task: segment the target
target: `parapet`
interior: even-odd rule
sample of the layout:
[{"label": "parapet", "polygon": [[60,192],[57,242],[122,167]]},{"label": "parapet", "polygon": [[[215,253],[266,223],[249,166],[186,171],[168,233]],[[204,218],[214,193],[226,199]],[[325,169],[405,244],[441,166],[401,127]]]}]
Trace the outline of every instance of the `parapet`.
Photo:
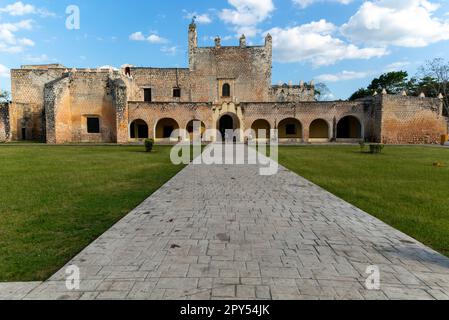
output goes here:
[{"label": "parapet", "polygon": [[31,69],[38,70],[55,69],[64,68],[66,67],[60,64],[44,64],[42,65],[23,65],[22,64],[21,69]]}]

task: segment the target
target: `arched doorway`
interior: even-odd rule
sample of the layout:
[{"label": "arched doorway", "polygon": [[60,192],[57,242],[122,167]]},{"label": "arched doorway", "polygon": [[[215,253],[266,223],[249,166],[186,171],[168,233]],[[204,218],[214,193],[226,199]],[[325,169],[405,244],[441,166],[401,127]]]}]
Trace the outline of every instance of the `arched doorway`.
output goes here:
[{"label": "arched doorway", "polygon": [[289,118],[282,120],[278,125],[278,136],[280,141],[290,141],[297,142],[302,140],[302,125],[300,121],[294,118]]},{"label": "arched doorway", "polygon": [[206,130],[205,124],[202,121],[198,120],[192,120],[190,121],[189,121],[186,127],[187,133],[188,136],[186,137],[190,140],[194,140],[193,139],[194,126],[195,122],[199,122],[201,126],[200,130],[201,138],[202,139],[204,134]]},{"label": "arched doorway", "polygon": [[362,126],[360,122],[356,117],[352,116],[346,116],[339,121],[337,127],[337,139],[361,139],[362,137]]},{"label": "arched doorway", "polygon": [[231,139],[234,141],[240,141],[240,137],[234,137],[230,136],[229,131],[231,131],[235,134],[236,134],[236,130],[239,129],[239,121],[237,117],[233,114],[224,114],[220,119],[218,123],[218,129],[221,135],[222,139],[223,140],[227,140]]},{"label": "arched doorway", "polygon": [[[270,137],[270,131],[271,127],[269,122],[267,120],[261,119],[257,119],[259,120],[254,121],[251,127],[251,129],[255,132],[252,134],[255,134],[254,138],[257,139],[269,139]],[[265,130],[265,135],[263,136],[261,136],[262,132],[260,132],[261,130]]]},{"label": "arched doorway", "polygon": [[329,141],[329,125],[325,120],[321,119],[317,119],[312,122],[310,126],[309,135],[309,139],[313,142],[325,142]]},{"label": "arched doorway", "polygon": [[[172,135],[172,134],[175,130],[179,130],[179,126],[175,119],[169,118],[165,118],[160,120],[159,120],[156,126],[155,131],[155,139],[158,140],[172,140],[170,139]],[[176,139],[172,139],[177,141],[178,139],[174,138]]]},{"label": "arched doorway", "polygon": [[138,119],[132,122],[130,126],[130,138],[133,139],[145,139],[149,137],[149,133],[148,126],[144,120]]}]

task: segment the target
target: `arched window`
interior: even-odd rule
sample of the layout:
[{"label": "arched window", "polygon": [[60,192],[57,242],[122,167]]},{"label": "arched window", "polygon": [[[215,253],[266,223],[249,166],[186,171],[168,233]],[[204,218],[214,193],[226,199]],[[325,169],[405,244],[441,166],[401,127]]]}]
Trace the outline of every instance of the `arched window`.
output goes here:
[{"label": "arched window", "polygon": [[226,84],[223,84],[222,89],[222,97],[230,97],[231,95],[231,89],[229,84],[228,83],[224,83]]}]

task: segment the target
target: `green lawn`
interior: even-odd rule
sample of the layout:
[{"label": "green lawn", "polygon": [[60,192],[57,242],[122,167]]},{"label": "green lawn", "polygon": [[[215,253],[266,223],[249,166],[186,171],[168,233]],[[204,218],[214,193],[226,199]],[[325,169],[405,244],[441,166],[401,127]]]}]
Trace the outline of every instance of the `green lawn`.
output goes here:
[{"label": "green lawn", "polygon": [[[324,146],[290,147],[284,146],[279,149],[279,162],[286,167],[358,207],[442,253],[449,257],[449,149],[411,146],[387,146],[381,155],[361,154],[359,146]],[[433,167],[434,162],[444,163],[446,167]]]},{"label": "green lawn", "polygon": [[44,280],[136,206],[184,167],[172,165],[169,158],[170,146],[156,146],[154,152],[150,154],[143,152],[143,146],[66,146],[22,145],[0,145],[0,281],[19,281]]}]

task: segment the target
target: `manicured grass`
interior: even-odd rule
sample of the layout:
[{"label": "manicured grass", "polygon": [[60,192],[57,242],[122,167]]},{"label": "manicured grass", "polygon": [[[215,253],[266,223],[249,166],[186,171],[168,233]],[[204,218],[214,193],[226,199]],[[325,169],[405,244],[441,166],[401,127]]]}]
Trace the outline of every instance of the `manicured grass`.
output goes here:
[{"label": "manicured grass", "polygon": [[142,146],[57,146],[35,145],[6,145],[2,144],[0,151],[0,281],[18,281],[45,280],[75,255],[156,190],[177,173],[184,166],[174,166],[169,160],[170,146],[155,146],[153,153],[145,153]]},{"label": "manicured grass", "polygon": [[[407,146],[386,146],[382,154],[377,155],[367,154],[361,154],[359,146],[328,146],[288,147],[280,147],[279,154],[279,162],[286,167],[358,207],[449,257],[449,149],[429,147]],[[444,163],[446,167],[436,167],[432,165],[436,162]]]}]

